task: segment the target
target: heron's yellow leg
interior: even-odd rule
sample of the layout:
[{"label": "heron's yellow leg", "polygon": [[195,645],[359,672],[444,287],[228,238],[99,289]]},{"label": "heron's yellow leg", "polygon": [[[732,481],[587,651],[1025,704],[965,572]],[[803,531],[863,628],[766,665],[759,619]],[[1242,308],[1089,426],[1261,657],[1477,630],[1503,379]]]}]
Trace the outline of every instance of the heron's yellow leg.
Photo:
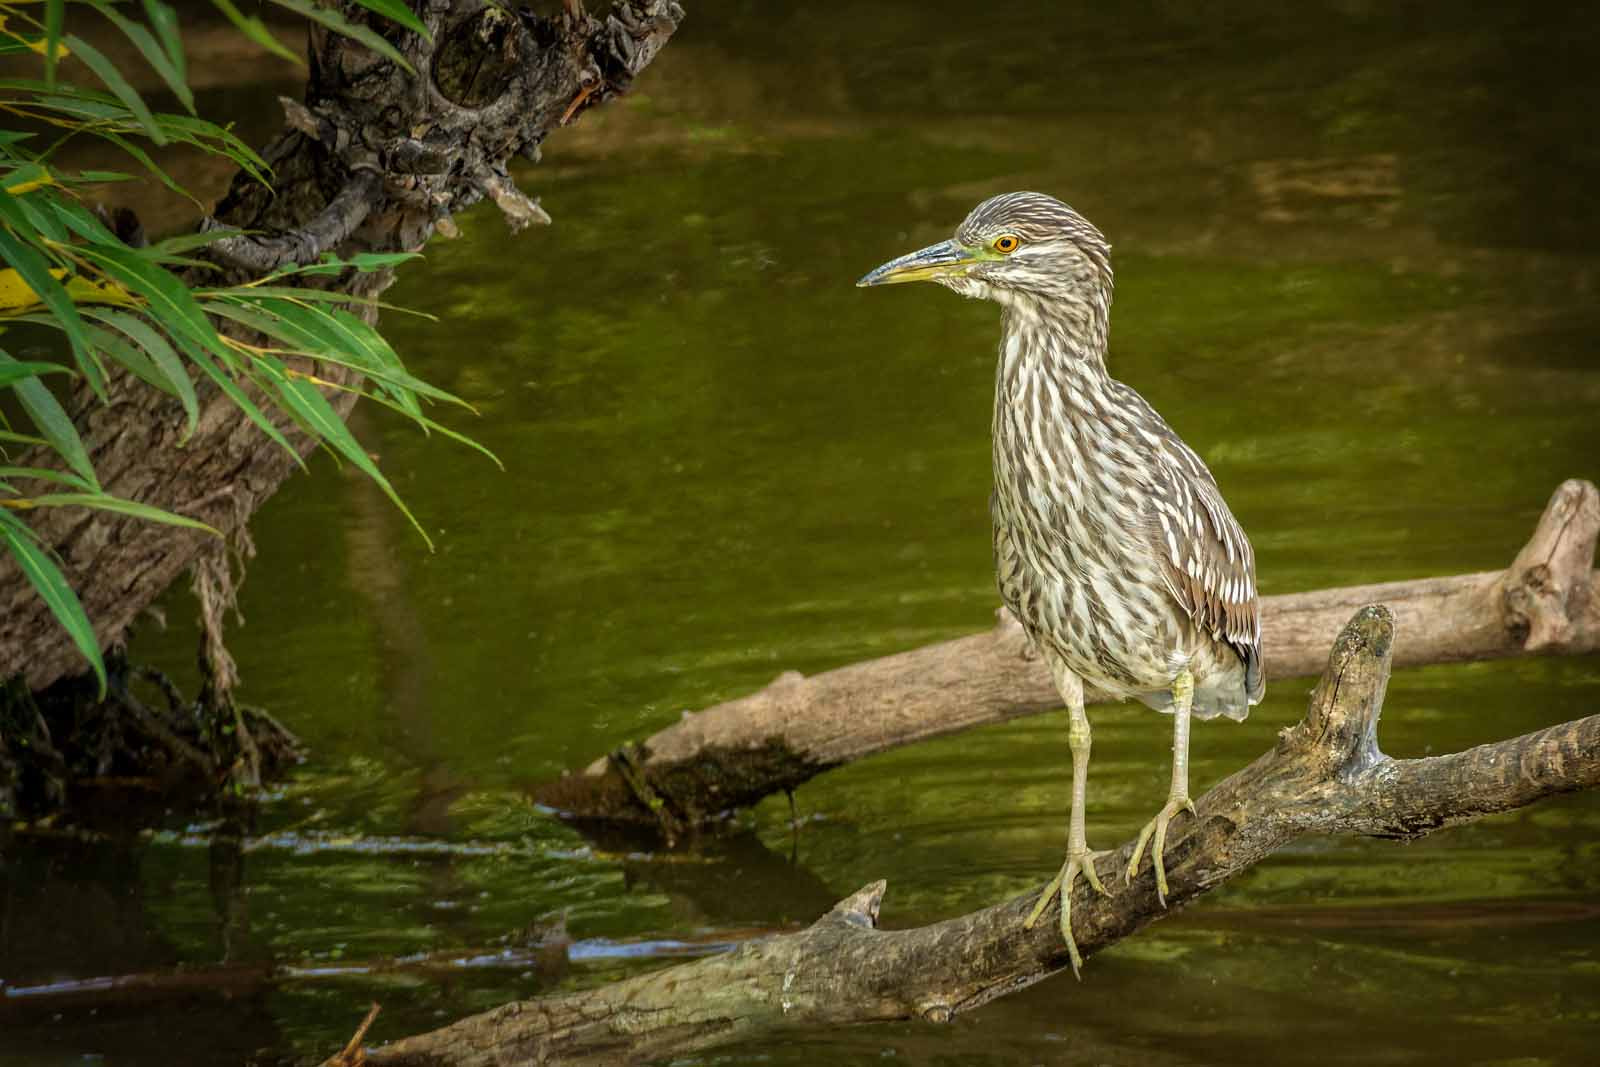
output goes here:
[{"label": "heron's yellow leg", "polygon": [[1156,873],[1158,898],[1164,908],[1168,889],[1163,860],[1164,844],[1170,820],[1180,811],[1187,810],[1192,816],[1196,812],[1188,793],[1188,750],[1194,683],[1192,673],[1186,667],[1175,679],[1172,686],[1174,731],[1171,785],[1167,801],[1157,815],[1141,832],[1126,871],[1126,881],[1132,881],[1147,843],[1151,845],[1152,864]]},{"label": "heron's yellow leg", "polygon": [[1059,925],[1075,974],[1080,974],[1082,960],[1071,930],[1071,895],[1074,881],[1080,875],[1101,895],[1109,895],[1096,872],[1094,861],[1098,854],[1089,850],[1086,844],[1084,815],[1088,764],[1091,745],[1091,728],[1082,704],[1081,683],[1078,683],[1077,700],[1069,705],[1069,739],[1073,761],[1072,799],[1067,856],[1059,872],[1044,889],[1024,925],[1029,929],[1035,924],[1053,897],[1060,893]]}]

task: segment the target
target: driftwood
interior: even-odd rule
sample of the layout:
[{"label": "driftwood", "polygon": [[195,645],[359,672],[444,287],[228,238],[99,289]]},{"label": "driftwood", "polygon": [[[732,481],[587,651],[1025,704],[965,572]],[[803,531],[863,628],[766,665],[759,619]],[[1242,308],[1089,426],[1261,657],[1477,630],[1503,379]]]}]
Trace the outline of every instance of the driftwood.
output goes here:
[{"label": "driftwood", "polygon": [[[756,693],[694,713],[648,738],[535,790],[537,799],[571,817],[658,824],[667,835],[801,783],[830,768],[901,745],[1060,707],[1048,668],[1031,651],[1019,625],[1002,609],[997,627],[985,632],[804,678],[791,671]],[[1274,680],[1315,674],[1341,623],[1362,603],[1386,603],[1403,636],[1393,652],[1396,665],[1411,666],[1534,654],[1579,653],[1600,649],[1600,572],[1592,570],[1600,519],[1600,493],[1590,481],[1569,480],[1557,488],[1527,545],[1507,570],[1267,597],[1261,601],[1267,672]]]},{"label": "driftwood", "polygon": [[[589,990],[512,1004],[366,1052],[373,1067],[477,1067],[508,1063],[592,1064],[661,1057],[751,1036],[780,1026],[817,1026],[919,1018],[936,1024],[1050,976],[1069,964],[1052,914],[1029,930],[1022,925],[1039,889],[971,914],[910,930],[880,931],[876,920],[886,885],[878,881],[852,894],[806,930],[741,946],[731,952]],[[1159,906],[1149,866],[1128,886],[1117,876],[1133,850],[1132,840],[1097,863],[1112,896],[1100,898],[1079,885],[1072,906],[1075,938],[1087,958],[1222,884],[1302,835],[1346,833],[1405,839],[1557,794],[1600,786],[1600,715],[1445,756],[1395,761],[1379,751],[1376,730],[1396,647],[1394,615],[1383,606],[1361,609],[1338,636],[1303,722],[1282,731],[1274,748],[1197,800],[1197,816],[1178,815],[1167,852],[1168,909]]]}]

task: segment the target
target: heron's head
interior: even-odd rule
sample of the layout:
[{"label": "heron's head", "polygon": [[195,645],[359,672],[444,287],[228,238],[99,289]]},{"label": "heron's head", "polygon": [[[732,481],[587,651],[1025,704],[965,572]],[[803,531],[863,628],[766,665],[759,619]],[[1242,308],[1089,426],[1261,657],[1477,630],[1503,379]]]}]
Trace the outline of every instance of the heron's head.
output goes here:
[{"label": "heron's head", "polygon": [[1037,192],[1015,192],[996,196],[978,205],[958,227],[953,238],[894,259],[863,276],[856,284],[866,286],[925,280],[937,282],[965,296],[995,300],[1005,305],[1047,309],[1052,305],[1109,305],[1112,282],[1108,243],[1093,225],[1061,201]]}]

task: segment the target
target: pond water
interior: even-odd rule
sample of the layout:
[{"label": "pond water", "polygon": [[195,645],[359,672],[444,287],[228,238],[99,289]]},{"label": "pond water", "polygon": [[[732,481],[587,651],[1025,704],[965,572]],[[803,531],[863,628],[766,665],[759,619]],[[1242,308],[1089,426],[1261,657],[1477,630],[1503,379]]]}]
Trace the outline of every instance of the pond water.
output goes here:
[{"label": "pond water", "polygon": [[[0,1016],[0,1064],[278,1063],[321,1058],[342,1044],[373,999],[385,1006],[372,1037],[395,1038],[516,997],[597,984],[812,918],[870,879],[889,879],[883,923],[910,926],[988,904],[1040,882],[1060,862],[1070,781],[1064,715],[1049,714],[890,753],[826,775],[798,791],[798,827],[782,797],[757,807],[724,839],[668,853],[642,841],[587,838],[529,801],[527,789],[696,708],[755,689],[786,668],[808,673],[985,628],[995,606],[987,533],[988,441],[997,311],[931,287],[859,292],[853,280],[884,259],[944,236],[981,197],[1019,187],[1061,195],[1114,242],[1113,373],[1136,386],[1207,459],[1256,547],[1264,593],[1504,567],[1563,478],[1600,476],[1600,150],[1597,22],[1582,7],[1527,15],[1444,5],[1074,5],[903,0],[794,6],[691,0],[684,28],[630,98],[551,138],[544,164],[518,175],[557,223],[514,239],[487,209],[405,271],[390,298],[439,320],[389,315],[385,329],[416,371],[476,404],[483,417],[450,420],[503,456],[507,470],[366,410],[356,425],[439,545],[433,554],[369,485],[321,460],[263,510],[233,645],[249,702],[269,707],[307,741],[312,757],[241,826],[169,816],[157,830],[18,836],[0,861],[0,979],[14,986],[185,967],[202,974],[187,993]],[[1575,1064],[1600,1058],[1600,797],[1578,795],[1406,844],[1308,839],[1085,967],[939,1028],[913,1025],[794,1032],[673,1061],[684,1064],[1220,1064],[1241,1062]],[[1588,657],[1406,670],[1391,683],[1380,740],[1392,755],[1437,754],[1595,712],[1600,662]],[[1107,848],[1135,833],[1165,797],[1170,721],[1133,705],[1098,708],[1088,810],[1090,842]],[[1302,712],[1310,681],[1276,682],[1248,722],[1199,724],[1192,747],[1195,793],[1262,752]],[[324,969],[418,953],[480,951],[561,915],[576,943],[570,959],[261,980],[266,965]],[[195,640],[187,594],[171,595],[168,630],[143,632],[132,651],[182,676]]]}]

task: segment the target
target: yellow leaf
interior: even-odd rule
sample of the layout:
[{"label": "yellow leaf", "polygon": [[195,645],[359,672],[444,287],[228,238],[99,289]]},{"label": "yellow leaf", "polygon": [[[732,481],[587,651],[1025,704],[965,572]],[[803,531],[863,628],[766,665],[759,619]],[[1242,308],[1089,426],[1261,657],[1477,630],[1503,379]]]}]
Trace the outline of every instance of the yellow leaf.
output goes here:
[{"label": "yellow leaf", "polygon": [[[46,54],[46,39],[42,37],[32,41],[24,40],[23,43],[31,50],[42,56]],[[55,53],[57,57],[68,56],[73,54],[65,43],[58,40]]]},{"label": "yellow leaf", "polygon": [[139,301],[124,288],[115,282],[110,280],[94,281],[75,275],[66,282],[65,289],[75,303],[86,304],[109,304],[121,306],[137,306]]},{"label": "yellow leaf", "polygon": [[[36,39],[30,40],[15,32],[6,29],[9,16],[0,13],[0,34],[12,38],[38,54],[45,55],[46,51],[46,38],[42,36]],[[58,57],[72,54],[70,50],[62,41],[57,40],[56,54]]]},{"label": "yellow leaf", "polygon": [[[135,306],[139,303],[126,289],[111,281],[96,282],[77,276],[65,280],[66,291],[73,302],[81,304],[109,304],[121,306]],[[22,314],[40,306],[41,301],[14,268],[0,269],[0,315]],[[50,272],[58,281],[67,277],[65,269],[52,268]]]},{"label": "yellow leaf", "polygon": [[[0,314],[16,314],[28,311],[41,303],[35,292],[22,279],[15,269],[7,268],[0,271]],[[59,280],[66,275],[66,271],[60,268],[51,270],[51,274]]]},{"label": "yellow leaf", "polygon": [[41,177],[9,186],[4,187],[4,191],[12,195],[21,195],[47,185],[56,184],[52,175],[47,170]]}]

